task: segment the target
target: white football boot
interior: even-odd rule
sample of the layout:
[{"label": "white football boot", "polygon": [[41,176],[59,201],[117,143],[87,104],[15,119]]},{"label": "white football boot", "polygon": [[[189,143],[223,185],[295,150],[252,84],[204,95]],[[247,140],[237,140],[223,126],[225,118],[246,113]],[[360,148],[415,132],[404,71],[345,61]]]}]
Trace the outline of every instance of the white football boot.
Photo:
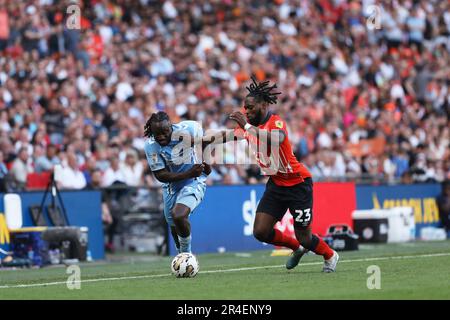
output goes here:
[{"label": "white football boot", "polygon": [[339,257],[338,253],[337,252],[333,250],[333,255],[330,259],[326,260],[324,260],[323,271],[323,272],[328,273],[335,272],[337,263],[338,263]]}]

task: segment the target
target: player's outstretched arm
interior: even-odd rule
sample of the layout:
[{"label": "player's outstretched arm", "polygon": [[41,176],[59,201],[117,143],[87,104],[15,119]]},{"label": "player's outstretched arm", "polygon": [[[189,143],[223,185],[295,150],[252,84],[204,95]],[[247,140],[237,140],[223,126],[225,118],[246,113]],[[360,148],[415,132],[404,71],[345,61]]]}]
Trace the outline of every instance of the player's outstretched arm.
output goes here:
[{"label": "player's outstretched arm", "polygon": [[202,137],[202,148],[205,149],[208,145],[213,144],[221,144],[232,141],[244,139],[242,137],[235,135],[235,134],[234,130],[230,129],[226,130],[221,130],[213,134],[206,135]]},{"label": "player's outstretched arm", "polygon": [[169,171],[165,168],[154,172],[155,177],[161,182],[164,183],[168,183],[180,181],[194,178],[198,177],[204,172],[205,168],[205,164],[201,163],[203,164],[194,164],[192,168],[191,169],[184,172],[177,173],[175,172],[171,172]]},{"label": "player's outstretched arm", "polygon": [[279,145],[284,141],[285,137],[286,137],[284,132],[280,130],[272,130],[270,131],[253,126],[252,126],[247,129],[248,133],[258,138],[262,143],[267,142],[268,145]]},{"label": "player's outstretched arm", "polygon": [[191,147],[194,147],[196,145],[201,144],[203,151],[208,145],[213,144],[220,144],[235,140],[239,140],[243,138],[235,136],[234,131],[234,130],[229,129],[227,130],[221,130],[216,132],[212,134],[205,135],[201,137],[191,137]]},{"label": "player's outstretched arm", "polygon": [[232,113],[229,117],[232,120],[236,121],[241,128],[245,130],[251,135],[255,136],[262,142],[266,142],[270,144],[278,145],[282,143],[286,137],[285,133],[281,130],[272,130],[270,131],[253,126],[248,123],[246,117],[241,112],[237,111]]}]

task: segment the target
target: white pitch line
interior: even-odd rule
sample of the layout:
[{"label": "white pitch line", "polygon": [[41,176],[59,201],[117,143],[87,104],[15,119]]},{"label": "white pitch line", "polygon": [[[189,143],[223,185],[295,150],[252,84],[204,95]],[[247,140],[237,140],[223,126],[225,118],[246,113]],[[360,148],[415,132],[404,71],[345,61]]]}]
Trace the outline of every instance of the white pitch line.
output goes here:
[{"label": "white pitch line", "polygon": [[[367,262],[372,261],[378,261],[398,259],[407,259],[420,258],[435,257],[450,256],[450,253],[438,253],[434,254],[429,254],[405,256],[376,257],[372,258],[367,258],[347,260],[340,260],[339,263]],[[158,274],[156,275],[128,276],[111,278],[103,278],[89,279],[78,281],[82,283],[124,280],[143,279],[150,278],[156,278],[172,276],[172,274]],[[285,265],[271,265],[267,266],[249,267],[228,269],[210,270],[202,271],[201,274],[212,273],[216,273],[233,272],[253,270],[263,269],[278,268],[285,267]],[[67,281],[60,281],[58,282],[39,283],[31,284],[7,285],[0,286],[0,289],[19,288],[24,288],[46,286],[59,285],[63,285],[67,284]],[[301,266],[320,265],[324,262],[310,262],[308,263],[301,263],[300,267]],[[72,281],[71,284],[75,284]]]}]

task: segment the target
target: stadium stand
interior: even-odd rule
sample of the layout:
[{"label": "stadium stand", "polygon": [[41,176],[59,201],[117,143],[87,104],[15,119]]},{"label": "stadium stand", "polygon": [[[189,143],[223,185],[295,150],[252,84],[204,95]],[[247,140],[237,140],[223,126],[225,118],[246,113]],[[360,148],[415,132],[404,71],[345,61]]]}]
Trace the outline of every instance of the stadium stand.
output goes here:
[{"label": "stadium stand", "polygon": [[[112,158],[120,158],[119,169],[124,171],[126,156],[133,149],[139,152],[139,165],[144,167],[140,185],[158,186],[150,173],[143,152],[143,125],[152,112],[164,109],[175,121],[185,119],[202,121],[205,130],[231,126],[226,117],[232,110],[241,107],[247,81],[253,73],[258,78],[275,80],[283,94],[276,109],[288,122],[295,153],[311,170],[316,180],[369,178],[403,182],[428,181],[440,182],[450,178],[449,134],[450,76],[450,2],[437,0],[399,1],[304,0],[182,1],[151,1],[97,0],[76,2],[81,11],[80,30],[68,29],[66,9],[73,1],[40,0],[16,1],[0,0],[0,163],[3,176],[22,148],[28,149],[30,165],[59,163],[65,166],[74,155],[89,184],[94,169],[108,170]],[[251,167],[230,165],[215,165],[208,184],[261,183],[261,176]],[[380,29],[368,28],[369,6],[377,3],[380,9]],[[42,186],[44,182],[34,174],[28,174],[27,188]],[[57,152],[47,151],[55,146]]]}]

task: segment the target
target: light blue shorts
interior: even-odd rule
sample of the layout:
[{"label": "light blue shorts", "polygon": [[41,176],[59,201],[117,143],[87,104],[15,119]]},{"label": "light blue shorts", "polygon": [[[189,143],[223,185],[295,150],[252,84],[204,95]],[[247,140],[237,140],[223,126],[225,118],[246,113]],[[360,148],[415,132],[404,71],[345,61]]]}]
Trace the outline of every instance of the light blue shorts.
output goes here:
[{"label": "light blue shorts", "polygon": [[194,182],[185,186],[179,191],[174,193],[169,193],[165,188],[163,193],[164,207],[164,215],[167,222],[169,226],[174,226],[173,218],[172,217],[171,212],[174,207],[176,203],[182,204],[190,208],[190,215],[201,202],[203,200],[206,189],[206,183],[194,180]]}]

